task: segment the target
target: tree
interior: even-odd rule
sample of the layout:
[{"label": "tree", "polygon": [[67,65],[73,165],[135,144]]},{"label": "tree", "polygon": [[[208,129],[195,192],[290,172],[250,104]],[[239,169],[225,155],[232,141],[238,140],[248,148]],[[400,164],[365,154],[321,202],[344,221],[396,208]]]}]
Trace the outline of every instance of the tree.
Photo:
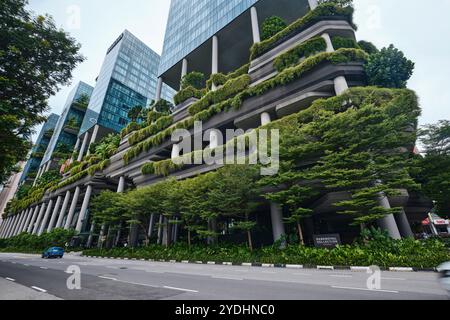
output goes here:
[{"label": "tree", "polygon": [[273,16],[268,18],[263,22],[262,27],[262,35],[261,33],[262,40],[266,40],[270,38],[287,27],[287,25],[285,21],[281,18],[277,16]]},{"label": "tree", "polygon": [[367,41],[362,40],[358,42],[358,44],[362,50],[363,50],[370,55],[373,54],[378,53],[379,51],[377,47],[372,43]]},{"label": "tree", "polygon": [[34,126],[46,120],[43,114],[48,108],[47,99],[58,91],[59,86],[69,85],[72,75],[72,70],[85,59],[79,53],[80,45],[64,31],[57,28],[51,17],[47,16],[35,16],[24,8],[29,1],[23,0],[2,0],[0,4],[0,44],[0,97],[0,182],[4,181],[10,174],[16,170],[16,164],[25,159],[31,146],[29,140]]},{"label": "tree", "polygon": [[436,210],[439,215],[450,217],[450,121],[446,120],[442,120],[435,124],[425,126],[419,131],[420,139],[424,149],[424,155],[417,155],[415,162],[416,166],[413,170],[413,174],[417,182],[422,184],[422,189],[426,195],[434,201]]},{"label": "tree", "polygon": [[415,65],[412,61],[408,60],[404,55],[404,53],[396,48],[391,44],[388,48],[384,48],[380,51],[370,55],[368,61],[365,66],[365,70],[368,78],[369,85],[372,85],[389,88],[406,88],[407,81],[411,78]]},{"label": "tree", "polygon": [[182,90],[188,88],[188,87],[192,87],[199,90],[203,88],[205,84],[205,76],[203,73],[199,72],[193,72],[189,73],[184,76],[183,77],[181,81],[181,88]]},{"label": "tree", "polygon": [[140,117],[142,112],[144,108],[143,106],[133,106],[128,113],[128,119],[129,117],[132,122],[137,122]]},{"label": "tree", "polygon": [[77,107],[81,109],[87,109],[90,101],[90,96],[86,94],[82,94],[73,104]]},{"label": "tree", "polygon": [[174,107],[172,103],[166,100],[162,99],[158,100],[160,101],[155,102],[153,99],[151,103],[150,102],[149,112],[154,111],[155,111],[162,114],[167,115],[171,114]]}]

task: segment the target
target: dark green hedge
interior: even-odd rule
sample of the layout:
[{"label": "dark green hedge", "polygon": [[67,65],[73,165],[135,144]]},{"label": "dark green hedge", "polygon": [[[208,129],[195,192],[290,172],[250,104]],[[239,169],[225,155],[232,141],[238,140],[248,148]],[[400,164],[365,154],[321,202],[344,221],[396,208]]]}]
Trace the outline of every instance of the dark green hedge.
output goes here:
[{"label": "dark green hedge", "polygon": [[353,22],[353,17],[354,9],[350,6],[344,7],[331,3],[325,3],[320,5],[315,9],[309,12],[304,16],[294,22],[286,28],[272,37],[259,43],[255,43],[252,47],[250,56],[252,60],[271,50],[284,41],[306,29],[315,23],[328,18],[341,18],[347,21],[356,29],[356,27]]},{"label": "dark green hedge", "polygon": [[206,89],[199,90],[191,86],[188,87],[179,91],[174,97],[175,106],[176,105],[178,105],[182,103],[191,98],[195,98],[200,99],[206,94]]}]

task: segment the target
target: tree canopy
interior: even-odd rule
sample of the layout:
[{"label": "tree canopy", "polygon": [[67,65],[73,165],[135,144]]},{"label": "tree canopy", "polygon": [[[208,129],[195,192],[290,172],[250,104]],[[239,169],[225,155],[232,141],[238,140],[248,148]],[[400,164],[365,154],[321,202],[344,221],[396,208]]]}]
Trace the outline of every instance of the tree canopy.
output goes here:
[{"label": "tree canopy", "polygon": [[25,159],[31,145],[29,141],[34,126],[45,121],[44,113],[48,108],[47,100],[59,90],[59,86],[68,85],[72,77],[72,70],[85,58],[79,54],[80,46],[75,40],[62,30],[57,28],[52,18],[47,15],[36,16],[24,8],[29,3],[25,0],[2,0],[0,4],[0,44],[0,97],[0,168],[0,182],[4,181],[15,169],[18,162]]}]

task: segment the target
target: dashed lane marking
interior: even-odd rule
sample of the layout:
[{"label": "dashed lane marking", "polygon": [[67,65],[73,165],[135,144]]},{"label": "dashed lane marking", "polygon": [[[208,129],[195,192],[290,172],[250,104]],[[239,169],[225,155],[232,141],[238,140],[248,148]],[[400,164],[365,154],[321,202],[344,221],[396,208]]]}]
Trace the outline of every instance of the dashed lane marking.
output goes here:
[{"label": "dashed lane marking", "polygon": [[194,290],[181,288],[166,286],[164,286],[164,288],[174,290],[187,292],[198,293],[198,291]]},{"label": "dashed lane marking", "polygon": [[45,293],[47,292],[47,290],[34,286],[30,287],[35,290],[40,292]]},{"label": "dashed lane marking", "polygon": [[7,277],[5,279],[12,282],[15,282],[15,279]]},{"label": "dashed lane marking", "polygon": [[351,287],[347,287],[333,286],[331,287],[337,289],[354,290],[364,291],[375,292],[381,292],[390,293],[394,293],[398,294],[400,292],[396,291],[390,290],[372,289],[362,288]]}]

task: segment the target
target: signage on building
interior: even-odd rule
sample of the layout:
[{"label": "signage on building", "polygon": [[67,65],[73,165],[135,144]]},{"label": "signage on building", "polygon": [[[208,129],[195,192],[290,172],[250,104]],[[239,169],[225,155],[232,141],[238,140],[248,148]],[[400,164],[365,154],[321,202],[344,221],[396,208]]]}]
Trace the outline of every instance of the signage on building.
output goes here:
[{"label": "signage on building", "polygon": [[325,248],[333,248],[341,244],[340,234],[325,234],[323,235],[315,235],[313,236],[314,244],[316,247]]}]

